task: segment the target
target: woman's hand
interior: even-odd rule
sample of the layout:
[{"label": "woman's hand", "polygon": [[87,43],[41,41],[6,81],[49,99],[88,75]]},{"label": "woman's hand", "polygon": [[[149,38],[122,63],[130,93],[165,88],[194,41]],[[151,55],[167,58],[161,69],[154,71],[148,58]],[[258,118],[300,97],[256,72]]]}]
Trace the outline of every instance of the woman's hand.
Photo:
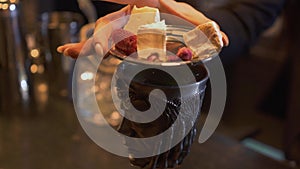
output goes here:
[{"label": "woman's hand", "polygon": [[77,58],[80,54],[84,55],[88,55],[88,54],[93,52],[94,50],[98,55],[102,56],[106,53],[107,53],[109,49],[108,44],[109,39],[113,31],[122,28],[128,21],[128,15],[130,14],[132,7],[129,5],[116,12],[107,15],[98,19],[96,23],[94,32],[93,37],[85,41],[84,41],[77,43],[72,43],[66,44],[57,48],[58,53],[62,53],[66,56],[69,56],[73,58]]},{"label": "woman's hand", "polygon": [[[208,18],[202,13],[194,8],[190,5],[186,3],[182,2],[177,2],[174,0],[159,0],[159,7],[160,11],[180,17],[190,22],[196,26],[207,23],[212,21],[212,20]],[[221,31],[222,39],[224,46],[228,46],[229,44],[229,40],[227,36],[224,32]]]},{"label": "woman's hand", "polygon": [[135,6],[139,7],[143,7],[146,6],[150,7],[159,8],[159,0],[101,0],[104,1],[111,2],[119,4],[137,5]]}]

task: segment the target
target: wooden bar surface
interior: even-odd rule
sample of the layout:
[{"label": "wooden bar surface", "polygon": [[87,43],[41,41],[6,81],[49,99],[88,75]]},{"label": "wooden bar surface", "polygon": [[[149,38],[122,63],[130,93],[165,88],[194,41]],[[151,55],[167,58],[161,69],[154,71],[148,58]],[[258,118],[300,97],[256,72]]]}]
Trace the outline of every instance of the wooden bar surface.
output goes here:
[{"label": "wooden bar surface", "polygon": [[[13,111],[0,114],[0,169],[134,169],[135,167],[130,166],[128,159],[114,155],[105,151],[92,142],[84,132],[78,122],[72,103],[63,99],[50,97],[48,103],[43,106],[39,105],[39,110],[26,112],[18,111]],[[209,141],[203,144],[194,143],[190,154],[184,161],[180,169],[286,169],[290,168],[279,162],[266,157],[244,147],[237,142],[216,133]]]}]

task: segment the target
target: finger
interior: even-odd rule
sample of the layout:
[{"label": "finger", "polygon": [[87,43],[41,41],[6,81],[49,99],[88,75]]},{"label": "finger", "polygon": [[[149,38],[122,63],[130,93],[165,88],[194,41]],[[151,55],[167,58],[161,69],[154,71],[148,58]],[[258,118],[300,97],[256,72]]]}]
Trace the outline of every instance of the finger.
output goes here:
[{"label": "finger", "polygon": [[103,1],[115,3],[122,4],[133,4],[137,1],[135,0],[101,0]]},{"label": "finger", "polygon": [[83,41],[79,43],[72,43],[66,44],[57,48],[57,50],[59,53],[63,53],[63,55],[72,57],[73,58],[78,58],[80,54],[81,55],[88,55],[92,53],[93,52],[92,43],[92,39],[88,39],[87,41]]},{"label": "finger", "polygon": [[131,6],[129,5],[116,12],[107,15],[101,18],[97,21],[95,31],[93,37],[93,42],[95,47],[95,51],[100,55],[103,56],[103,54],[107,53],[110,48],[109,43],[109,39],[113,31],[120,29],[128,22],[128,15],[130,14],[131,10]]},{"label": "finger", "polygon": [[184,19],[190,22],[195,25],[199,25],[210,21],[212,21],[200,12],[188,4],[187,3],[177,2],[173,0],[161,0],[159,1],[160,5],[160,9],[163,13],[164,12],[175,15]]},{"label": "finger", "polygon": [[98,55],[100,56],[104,56],[103,48],[101,44],[99,43],[98,42],[95,46],[95,50]]},{"label": "finger", "polygon": [[[190,22],[195,25],[199,25],[207,23],[212,21],[200,12],[188,4],[187,3],[177,2],[173,0],[160,0],[160,7],[162,11],[175,15],[184,19]],[[229,39],[227,35],[223,32],[221,32],[222,38],[222,39],[224,46],[228,46],[229,44]],[[220,31],[219,29],[219,25],[218,27],[218,31]]]},{"label": "finger", "polygon": [[229,46],[229,39],[227,35],[223,32],[221,32],[222,36],[222,39],[224,46]]},{"label": "finger", "polygon": [[72,57],[73,58],[77,58],[81,50],[82,46],[82,44],[80,43],[69,43],[71,44],[67,44],[59,47],[57,49],[58,52],[63,54],[63,55]]},{"label": "finger", "polygon": [[89,38],[83,45],[80,53],[80,56],[84,56],[94,54],[95,51],[93,45],[93,38]]},{"label": "finger", "polygon": [[102,0],[104,1],[116,3],[121,4],[136,5],[138,7],[143,7],[145,6],[154,7],[158,8],[159,6],[159,0]]},{"label": "finger", "polygon": [[68,48],[74,45],[74,43],[70,43],[68,44],[67,44],[60,46],[57,48],[57,52],[62,53]]},{"label": "finger", "polygon": [[[113,21],[118,19],[122,17],[124,17],[130,14],[131,12],[132,6],[128,5],[127,6],[118,11],[114,12],[104,16],[105,17],[102,17],[96,21],[96,27],[95,25],[96,29],[94,30],[97,30],[102,27],[106,25],[107,24],[111,23]],[[119,27],[123,27],[127,22],[125,21],[123,22],[126,22],[121,25],[120,24]],[[114,26],[118,26],[118,25],[115,24]]]},{"label": "finger", "polygon": [[81,52],[76,49],[71,48],[67,48],[63,53],[65,56],[69,56],[75,59],[78,58],[79,54],[81,54],[79,53]]}]

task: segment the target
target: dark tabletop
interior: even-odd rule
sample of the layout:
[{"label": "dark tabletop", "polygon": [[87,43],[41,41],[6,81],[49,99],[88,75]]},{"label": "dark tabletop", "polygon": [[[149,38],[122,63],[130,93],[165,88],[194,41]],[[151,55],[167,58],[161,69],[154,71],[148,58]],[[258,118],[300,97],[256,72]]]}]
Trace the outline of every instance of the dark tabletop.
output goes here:
[{"label": "dark tabletop", "polygon": [[[72,102],[65,99],[53,97],[49,97],[47,104],[43,105],[36,105],[36,110],[27,112],[15,111],[0,114],[0,169],[121,169],[130,169],[135,167],[131,167],[128,160],[111,154],[105,151],[92,142],[84,132],[79,124],[74,111]],[[210,140],[203,144],[194,143],[191,154],[186,158],[181,168],[184,169],[277,169],[289,169],[286,165],[266,157],[244,147],[237,142],[216,133]]]}]

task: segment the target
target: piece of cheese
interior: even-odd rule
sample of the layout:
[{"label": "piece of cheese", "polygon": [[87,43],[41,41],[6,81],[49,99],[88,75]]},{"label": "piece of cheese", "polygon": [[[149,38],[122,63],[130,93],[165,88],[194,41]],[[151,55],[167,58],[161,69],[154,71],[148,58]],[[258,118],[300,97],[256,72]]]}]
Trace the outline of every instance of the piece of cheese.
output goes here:
[{"label": "piece of cheese", "polygon": [[143,59],[147,59],[150,55],[158,55],[160,61],[167,61],[166,52],[166,25],[164,19],[163,21],[146,25],[143,25],[138,28],[137,37],[137,45],[138,57]]},{"label": "piece of cheese", "polygon": [[183,35],[185,44],[191,49],[192,49],[195,54],[196,55],[193,56],[201,58],[199,59],[205,59],[215,55],[219,53],[221,50],[224,44],[223,44],[221,31],[216,23],[212,21],[213,22],[208,22],[200,25],[196,27],[196,28],[188,32]]},{"label": "piece of cheese", "polygon": [[151,24],[153,23],[160,22],[160,16],[159,11],[157,8],[147,7],[138,8],[135,6],[134,6],[131,12],[131,14],[128,22],[125,26],[124,29],[133,33],[136,34],[138,29],[141,25]]}]

